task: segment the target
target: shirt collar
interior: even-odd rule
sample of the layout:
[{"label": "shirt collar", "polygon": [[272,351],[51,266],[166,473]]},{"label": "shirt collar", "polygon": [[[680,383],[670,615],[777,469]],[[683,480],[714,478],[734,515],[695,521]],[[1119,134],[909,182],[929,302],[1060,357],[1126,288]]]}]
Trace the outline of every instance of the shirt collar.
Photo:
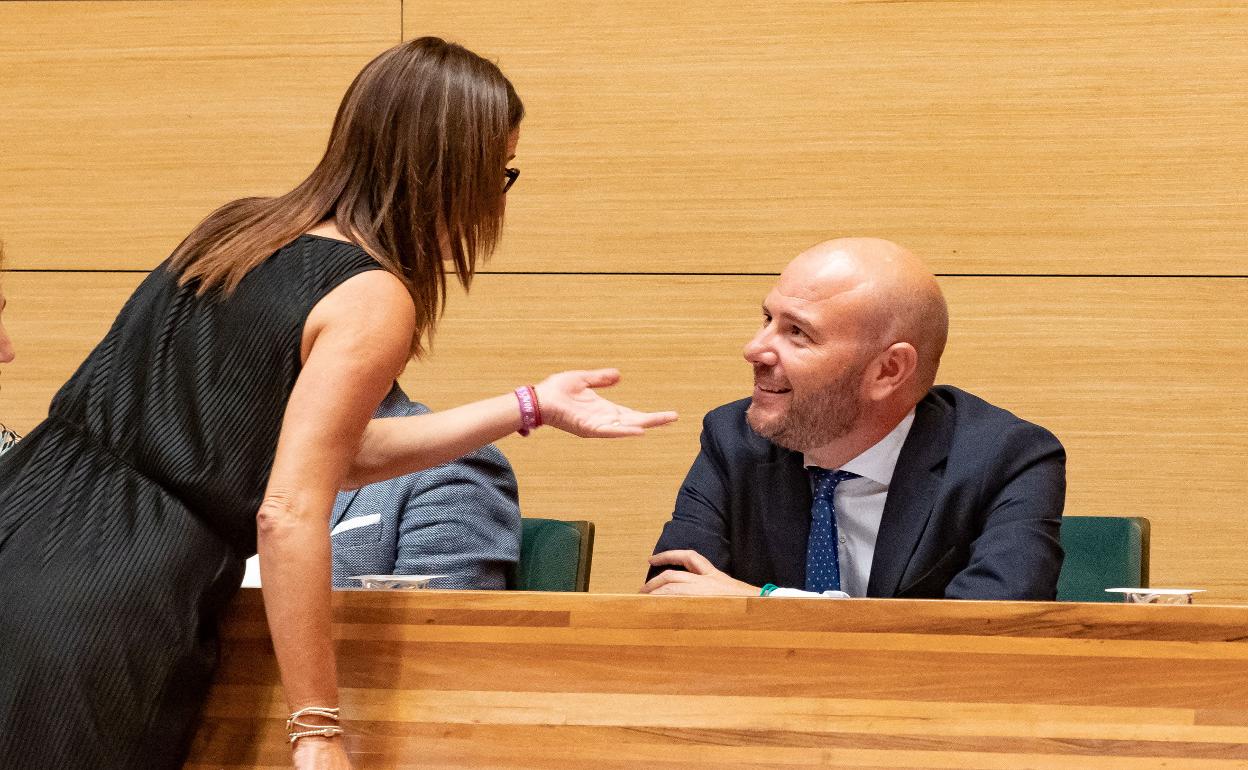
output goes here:
[{"label": "shirt collar", "polygon": [[[890,483],[901,451],[915,418],[915,410],[913,407],[904,418],[884,437],[877,443],[842,465],[840,470],[848,471],[881,484],[887,487]],[[805,454],[803,463],[808,467],[815,466]]]}]

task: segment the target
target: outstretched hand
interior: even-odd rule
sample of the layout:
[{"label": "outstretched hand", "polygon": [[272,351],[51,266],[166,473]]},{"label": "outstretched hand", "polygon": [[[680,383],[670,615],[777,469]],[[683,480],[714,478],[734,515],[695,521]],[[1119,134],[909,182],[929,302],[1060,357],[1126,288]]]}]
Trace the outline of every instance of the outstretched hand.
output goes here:
[{"label": "outstretched hand", "polygon": [[620,381],[620,372],[614,368],[597,370],[561,372],[550,376],[535,386],[544,423],[578,436],[604,438],[642,435],[646,429],[667,424],[677,419],[677,413],[670,411],[645,413],[616,404],[600,396],[594,389],[608,387]]}]

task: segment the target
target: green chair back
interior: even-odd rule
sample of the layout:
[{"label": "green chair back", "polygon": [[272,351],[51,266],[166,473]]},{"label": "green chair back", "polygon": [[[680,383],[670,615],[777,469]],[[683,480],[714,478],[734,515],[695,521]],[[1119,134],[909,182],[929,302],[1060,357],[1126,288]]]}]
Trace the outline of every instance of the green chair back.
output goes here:
[{"label": "green chair back", "polygon": [[517,590],[538,591],[584,592],[588,590],[592,558],[594,535],[594,523],[587,521],[569,521],[535,518],[523,518],[520,557],[510,588]]},{"label": "green chair back", "polygon": [[1149,583],[1149,544],[1150,528],[1148,519],[1141,517],[1095,517],[1073,516],[1063,518],[1060,535],[1065,557],[1058,584],[1057,597],[1059,601],[1106,602],[1122,601],[1120,596],[1106,593],[1104,589],[1112,587],[1147,587]]}]

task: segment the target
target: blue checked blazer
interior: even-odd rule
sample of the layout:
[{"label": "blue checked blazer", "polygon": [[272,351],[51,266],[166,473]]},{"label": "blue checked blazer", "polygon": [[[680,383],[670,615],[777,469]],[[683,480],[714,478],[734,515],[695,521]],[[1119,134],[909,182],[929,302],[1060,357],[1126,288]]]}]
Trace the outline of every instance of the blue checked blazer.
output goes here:
[{"label": "blue checked blazer", "polygon": [[[448,576],[431,582],[430,588],[502,589],[519,558],[521,523],[516,480],[510,464],[496,447],[490,444],[453,462],[339,494],[330,518],[334,586],[359,586],[350,576],[368,574],[442,574]],[[396,383],[377,410],[375,417],[393,417],[429,413],[426,406],[411,401]]]}]

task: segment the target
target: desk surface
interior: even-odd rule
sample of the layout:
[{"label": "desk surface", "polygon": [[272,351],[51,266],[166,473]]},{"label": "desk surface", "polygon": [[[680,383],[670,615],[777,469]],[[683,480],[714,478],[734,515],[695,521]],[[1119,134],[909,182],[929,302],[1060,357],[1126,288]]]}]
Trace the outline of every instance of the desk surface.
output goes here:
[{"label": "desk surface", "polygon": [[[525,767],[670,768],[801,767],[1113,770],[1162,767],[1184,770],[1248,768],[1248,607],[876,600],[689,598],[586,594],[349,591],[334,594],[342,704],[355,768]],[[187,768],[290,767],[284,734],[285,709],[258,590],[244,588],[223,628],[222,662]]]}]

